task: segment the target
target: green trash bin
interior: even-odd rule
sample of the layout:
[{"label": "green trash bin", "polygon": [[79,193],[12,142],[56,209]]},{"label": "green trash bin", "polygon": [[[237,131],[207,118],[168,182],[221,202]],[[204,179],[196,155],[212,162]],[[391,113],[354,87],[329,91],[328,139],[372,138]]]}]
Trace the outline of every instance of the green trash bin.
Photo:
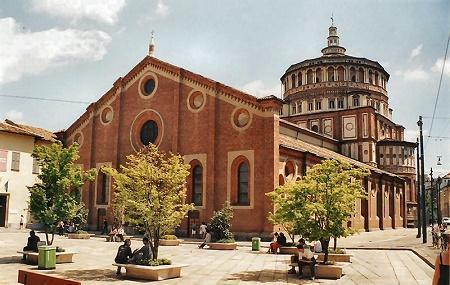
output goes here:
[{"label": "green trash bin", "polygon": [[38,249],[39,254],[38,255],[38,269],[55,269],[56,265],[56,247],[52,246],[40,246]]},{"label": "green trash bin", "polygon": [[257,237],[253,237],[252,240],[252,251],[258,251],[260,250],[260,246],[261,238]]}]

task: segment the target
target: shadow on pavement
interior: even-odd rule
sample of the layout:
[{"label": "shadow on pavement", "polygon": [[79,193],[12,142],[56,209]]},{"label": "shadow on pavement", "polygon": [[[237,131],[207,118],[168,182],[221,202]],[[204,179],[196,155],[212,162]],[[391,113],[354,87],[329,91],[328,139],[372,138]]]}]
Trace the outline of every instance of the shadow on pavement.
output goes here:
[{"label": "shadow on pavement", "polygon": [[260,283],[286,282],[287,279],[286,274],[286,270],[281,271],[279,270],[260,270],[256,271],[244,271],[236,273],[231,274],[223,279],[229,281],[229,280],[252,281],[256,281]]},{"label": "shadow on pavement", "polygon": [[58,275],[62,277],[79,281],[110,281],[108,282],[120,281],[123,279],[121,278],[117,278],[115,272],[115,270],[105,269],[94,269],[90,270],[69,270],[61,272],[57,272]]},{"label": "shadow on pavement", "polygon": [[1,257],[0,260],[0,264],[4,264],[19,263],[23,263],[22,260],[22,256],[8,256],[6,257]]}]

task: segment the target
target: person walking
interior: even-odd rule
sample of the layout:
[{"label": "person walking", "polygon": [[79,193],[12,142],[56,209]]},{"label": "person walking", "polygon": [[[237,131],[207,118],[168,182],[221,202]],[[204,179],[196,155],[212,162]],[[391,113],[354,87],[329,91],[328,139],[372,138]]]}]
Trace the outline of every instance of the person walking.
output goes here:
[{"label": "person walking", "polygon": [[447,248],[447,250],[442,252],[437,256],[435,264],[435,270],[432,284],[435,285],[446,285],[450,284],[450,252]]}]

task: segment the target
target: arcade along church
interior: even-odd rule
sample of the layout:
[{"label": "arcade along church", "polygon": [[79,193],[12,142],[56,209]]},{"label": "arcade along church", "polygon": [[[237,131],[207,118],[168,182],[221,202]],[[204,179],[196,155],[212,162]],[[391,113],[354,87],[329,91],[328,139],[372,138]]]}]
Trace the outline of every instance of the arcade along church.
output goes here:
[{"label": "arcade along church", "polygon": [[[393,122],[386,85],[390,76],[377,61],[345,55],[346,49],[340,45],[336,26],[329,27],[328,45],[322,49],[322,56],[291,65],[282,76],[283,99],[272,96],[258,98],[153,57],[155,46],[152,38],[148,55],[123,77],[117,79],[110,90],[88,108],[61,136],[67,146],[76,141],[80,146],[80,158],[77,163],[86,169],[107,166],[117,167],[126,161],[126,156],[151,143],[166,151],[178,152],[191,167],[187,181],[188,201],[195,204],[195,210],[191,211],[180,227],[179,232],[190,235],[192,229],[213,216],[213,211],[221,208],[225,201],[229,201],[234,209],[233,232],[238,235],[269,235],[275,228],[268,220],[268,213],[275,209],[266,194],[287,181],[299,179],[306,174],[306,170],[323,159],[334,158],[345,160],[358,167],[368,167],[372,173],[363,183],[368,194],[366,199],[356,202],[357,214],[348,221],[348,226],[358,229],[373,230],[404,227],[414,224],[416,217],[415,162],[414,143],[404,141],[404,127]],[[103,219],[114,220],[111,206],[113,189],[110,177],[100,172],[95,181],[87,183],[82,191],[82,197],[89,210],[88,224],[91,229],[100,229]]]}]

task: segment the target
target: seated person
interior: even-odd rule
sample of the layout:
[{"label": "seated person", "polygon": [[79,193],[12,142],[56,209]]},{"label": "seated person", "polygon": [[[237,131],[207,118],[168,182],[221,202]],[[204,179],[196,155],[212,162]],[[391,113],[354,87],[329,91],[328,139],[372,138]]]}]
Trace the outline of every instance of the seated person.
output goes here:
[{"label": "seated person", "polygon": [[125,232],[122,225],[120,225],[117,230],[117,237],[121,238],[120,239],[120,241],[124,241],[124,238]]},{"label": "seated person", "polygon": [[272,253],[276,254],[278,252],[278,248],[285,246],[287,241],[285,236],[284,233],[280,233],[279,235],[276,233],[275,232],[276,242],[272,242],[270,245],[270,249]]},{"label": "seated person", "polygon": [[113,226],[109,234],[110,239],[109,240],[110,242],[114,242],[115,240],[115,238],[118,232],[117,233],[117,228],[114,226]]},{"label": "seated person", "polygon": [[202,248],[200,249],[204,248],[204,247],[206,244],[211,242],[211,234],[209,229],[206,229],[206,234],[204,240],[204,241],[200,246],[199,244],[199,248]]},{"label": "seated person", "polygon": [[[129,258],[131,258],[133,254],[132,255],[131,246],[131,241],[130,239],[126,239],[123,245],[119,246],[118,251],[115,258],[115,263],[120,264],[124,264],[128,263]],[[121,274],[121,268],[122,267],[118,266],[116,274],[119,275]]]},{"label": "seated person", "polygon": [[145,259],[150,259],[152,258],[152,254],[149,243],[149,239],[146,237],[144,237],[143,240],[143,244],[144,244],[139,250],[135,250],[133,253],[132,257],[129,261],[129,263],[138,264],[140,260]]},{"label": "seated person", "polygon": [[[37,252],[38,250],[38,245],[37,245],[40,240],[40,239],[35,233],[32,229],[30,232],[30,236],[28,237],[27,246],[26,245],[23,249],[23,251],[30,251]],[[24,253],[22,260],[24,260],[26,259],[26,255]]]},{"label": "seated person", "polygon": [[302,277],[303,273],[303,267],[308,266],[309,266],[311,273],[311,279],[314,280],[315,278],[315,267],[316,261],[313,254],[310,249],[309,245],[306,245],[304,238],[300,239],[299,244],[297,247],[299,250],[298,264],[299,270],[299,276]]},{"label": "seated person", "polygon": [[320,241],[316,241],[314,244],[314,252],[318,253],[322,252],[322,246]]}]

